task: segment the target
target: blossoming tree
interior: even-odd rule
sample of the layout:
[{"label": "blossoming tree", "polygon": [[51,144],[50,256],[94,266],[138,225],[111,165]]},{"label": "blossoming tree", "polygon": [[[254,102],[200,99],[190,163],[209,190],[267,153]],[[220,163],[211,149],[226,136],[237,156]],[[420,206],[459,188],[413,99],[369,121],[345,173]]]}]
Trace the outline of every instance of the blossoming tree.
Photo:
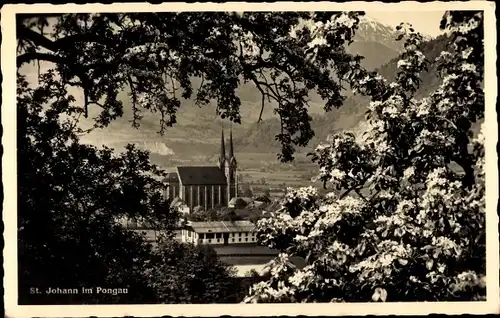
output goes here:
[{"label": "blossoming tree", "polygon": [[[346,77],[354,91],[370,97],[371,101],[366,113],[367,125],[359,134],[344,132],[332,136],[328,143],[317,147],[311,158],[320,165],[318,177],[331,192],[321,197],[313,187],[288,190],[281,210],[273,214],[271,218],[260,220],[257,226],[259,243],[280,250],[279,256],[268,264],[270,278],[251,287],[245,302],[297,302],[469,300],[482,298],[485,294],[485,238],[484,135],[473,136],[471,126],[484,117],[483,68],[483,16],[476,12],[446,12],[441,23],[441,28],[450,31],[450,48],[439,56],[436,62],[443,79],[439,88],[427,97],[417,100],[413,97],[419,86],[419,75],[429,63],[418,49],[423,38],[409,26],[399,25],[406,34],[405,50],[398,64],[399,72],[392,84],[374,73],[366,73],[362,81],[352,81],[358,75],[355,67]],[[316,40],[312,58],[328,48],[328,40]],[[289,260],[293,255],[305,258],[306,266],[299,269]],[[329,31],[323,26],[323,35]]]}]

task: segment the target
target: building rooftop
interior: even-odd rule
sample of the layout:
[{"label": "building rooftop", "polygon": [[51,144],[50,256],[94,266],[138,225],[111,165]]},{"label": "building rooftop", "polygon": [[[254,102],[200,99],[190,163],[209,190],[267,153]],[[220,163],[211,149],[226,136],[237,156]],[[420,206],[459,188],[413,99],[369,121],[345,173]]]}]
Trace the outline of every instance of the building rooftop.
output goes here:
[{"label": "building rooftop", "polygon": [[250,197],[233,197],[230,201],[230,203],[235,203],[239,201],[243,201],[247,204],[249,204],[253,202],[253,199]]},{"label": "building rooftop", "polygon": [[273,202],[265,206],[263,209],[268,212],[274,212],[278,210],[282,207],[282,204],[283,203],[275,201],[277,202]]},{"label": "building rooftop", "polygon": [[198,233],[219,233],[242,232],[248,232],[253,231],[255,225],[248,221],[245,220],[241,221],[223,221],[201,222],[190,222],[187,228],[191,228],[194,231]]},{"label": "building rooftop", "polygon": [[249,202],[243,198],[239,197],[234,197],[229,201],[229,205],[232,206],[240,208],[247,206],[248,206]]},{"label": "building rooftop", "polygon": [[178,174],[175,172],[171,172],[166,175],[166,176],[162,181],[162,182],[167,183],[179,183],[179,181]]},{"label": "building rooftop", "polygon": [[219,167],[215,166],[183,166],[181,167],[177,167],[178,175],[183,185],[227,185],[226,177],[223,171]]}]

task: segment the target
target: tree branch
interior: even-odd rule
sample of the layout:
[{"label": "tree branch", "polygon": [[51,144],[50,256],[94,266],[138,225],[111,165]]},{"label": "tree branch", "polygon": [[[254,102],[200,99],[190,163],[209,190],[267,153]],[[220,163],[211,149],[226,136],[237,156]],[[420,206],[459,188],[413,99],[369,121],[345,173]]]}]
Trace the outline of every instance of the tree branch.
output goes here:
[{"label": "tree branch", "polygon": [[68,60],[63,57],[48,53],[30,52],[31,53],[26,53],[21,55],[17,57],[17,68],[21,67],[24,63],[27,63],[34,60],[39,60],[51,62],[56,64],[60,64],[71,65],[71,64]]},{"label": "tree branch", "polygon": [[17,66],[18,68],[24,64],[32,60],[40,61],[41,60],[45,61],[52,62],[59,65],[65,65],[73,67],[77,76],[81,79],[81,86],[84,91],[84,108],[85,112],[84,115],[86,119],[88,116],[88,103],[89,105],[88,96],[88,91],[91,87],[90,85],[90,81],[86,75],[85,76],[86,72],[80,66],[76,65],[69,60],[63,57],[48,53],[30,52],[22,55],[17,58]]},{"label": "tree branch", "polygon": [[33,42],[36,46],[40,46],[51,51],[56,52],[61,49],[65,48],[70,47],[76,43],[83,42],[90,42],[99,43],[107,46],[119,44],[120,42],[109,38],[105,38],[98,36],[91,32],[87,33],[71,35],[66,36],[56,40],[52,40],[46,37],[40,33],[34,31],[22,25],[17,25],[17,38],[20,40],[28,40]]},{"label": "tree branch", "polygon": [[41,46],[49,50],[53,51],[57,51],[59,47],[56,42],[49,39],[41,34],[30,29],[22,25],[18,25],[16,29],[17,34],[17,38],[20,40],[29,41],[33,42],[37,46]]},{"label": "tree branch", "polygon": [[260,91],[262,96],[261,107],[258,120],[256,121],[259,122],[262,120],[263,111],[265,106],[265,98],[266,94],[259,84],[259,82],[253,74],[252,79],[252,80],[256,86],[259,91]]}]

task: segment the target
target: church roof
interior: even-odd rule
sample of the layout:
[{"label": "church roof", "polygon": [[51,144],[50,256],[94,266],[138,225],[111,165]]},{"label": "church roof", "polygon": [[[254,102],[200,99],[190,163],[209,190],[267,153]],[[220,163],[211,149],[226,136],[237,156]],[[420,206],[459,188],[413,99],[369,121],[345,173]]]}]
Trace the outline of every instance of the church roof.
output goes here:
[{"label": "church roof", "polygon": [[185,166],[183,167],[177,167],[179,177],[183,185],[227,185],[226,177],[223,171],[219,167],[213,166]]},{"label": "church roof", "polygon": [[171,172],[166,175],[166,176],[162,181],[162,182],[167,183],[178,183],[179,181],[178,176],[176,172]]},{"label": "church roof", "polygon": [[254,230],[255,227],[256,226],[249,221],[244,220],[240,221],[232,221],[234,222],[226,221],[222,221],[200,222],[190,222],[188,226],[198,233],[211,233],[209,232],[218,233],[243,232],[249,232]]}]

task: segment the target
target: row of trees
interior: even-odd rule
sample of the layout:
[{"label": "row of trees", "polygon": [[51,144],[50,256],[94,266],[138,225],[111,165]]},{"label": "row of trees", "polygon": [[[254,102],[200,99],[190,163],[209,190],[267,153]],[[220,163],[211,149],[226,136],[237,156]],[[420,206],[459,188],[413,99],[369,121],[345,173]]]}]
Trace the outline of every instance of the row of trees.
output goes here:
[{"label": "row of trees", "polygon": [[242,220],[242,217],[237,214],[233,208],[223,207],[218,207],[211,209],[205,211],[202,207],[198,206],[193,209],[192,213],[186,216],[186,219],[190,221],[233,221]]}]

